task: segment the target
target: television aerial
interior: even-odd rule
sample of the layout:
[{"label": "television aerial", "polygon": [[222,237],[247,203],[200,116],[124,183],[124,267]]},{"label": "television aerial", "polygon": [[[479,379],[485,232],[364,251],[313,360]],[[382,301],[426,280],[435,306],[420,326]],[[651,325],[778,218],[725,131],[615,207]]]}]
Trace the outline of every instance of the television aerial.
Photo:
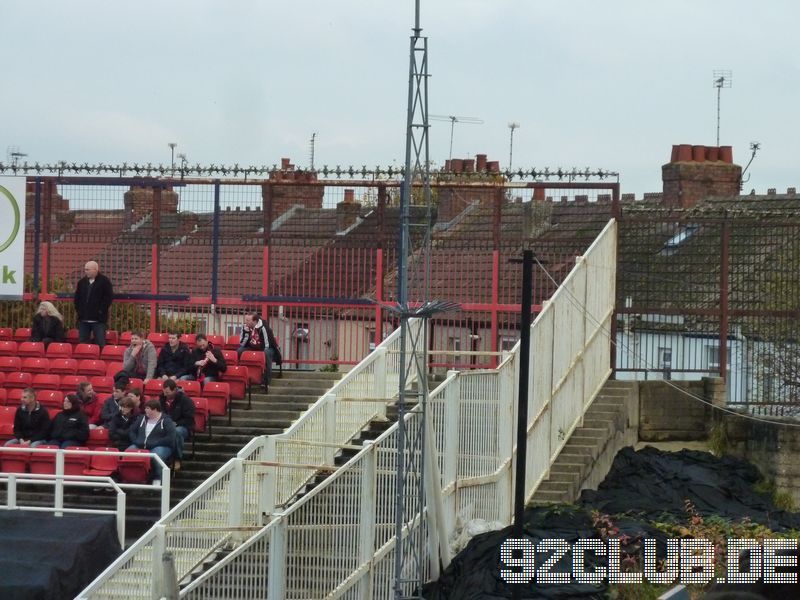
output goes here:
[{"label": "television aerial", "polygon": [[447,115],[429,115],[429,120],[442,121],[451,123],[449,156],[449,159],[452,159],[453,141],[454,127],[456,123],[473,124],[479,125],[485,123],[482,119],[474,117]]}]

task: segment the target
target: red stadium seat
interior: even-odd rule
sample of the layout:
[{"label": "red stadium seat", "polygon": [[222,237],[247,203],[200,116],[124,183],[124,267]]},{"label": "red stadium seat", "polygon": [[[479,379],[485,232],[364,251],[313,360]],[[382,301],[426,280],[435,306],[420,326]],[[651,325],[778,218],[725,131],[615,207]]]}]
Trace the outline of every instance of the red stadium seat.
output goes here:
[{"label": "red stadium seat", "polygon": [[59,385],[59,389],[65,394],[72,393],[76,393],[78,384],[85,381],[89,381],[87,377],[80,375],[62,375],[60,384]]},{"label": "red stadium seat", "polygon": [[197,397],[192,400],[195,406],[194,421],[194,429],[195,433],[203,433],[206,429],[207,425],[210,425],[209,417],[210,418],[207,398]]},{"label": "red stadium seat", "polygon": [[33,374],[26,372],[13,372],[6,374],[6,379],[4,385],[6,389],[16,388],[23,389],[32,386]]},{"label": "red stadium seat", "polygon": [[6,404],[10,406],[19,406],[20,402],[24,388],[12,388],[6,390],[7,394],[6,400]]},{"label": "red stadium seat", "polygon": [[59,358],[72,358],[72,345],[67,343],[52,342],[47,348],[46,355],[49,359]]},{"label": "red stadium seat", "polygon": [[52,450],[52,452],[32,452],[29,461],[30,472],[33,474],[54,475],[56,471],[56,460],[58,445],[43,444],[36,447],[37,450]]},{"label": "red stadium seat", "polygon": [[87,441],[87,446],[94,449],[94,448],[105,447],[109,445],[110,441],[109,434],[109,430],[104,427],[91,428],[89,432],[89,437]]},{"label": "red stadium seat", "polygon": [[239,365],[246,366],[248,369],[250,382],[256,384],[260,384],[262,379],[265,368],[265,353],[262,351],[244,351],[239,359]]},{"label": "red stadium seat", "polygon": [[8,404],[7,399],[7,390],[4,388],[0,387],[0,406],[4,406]]},{"label": "red stadium seat", "polygon": [[37,390],[37,399],[41,405],[49,409],[56,409],[61,410],[63,407],[63,402],[64,394],[61,390],[55,389],[51,389],[47,390]]},{"label": "red stadium seat", "polygon": [[249,384],[249,371],[246,366],[238,365],[228,366],[223,376],[223,380],[229,384],[231,397],[235,399],[243,399],[246,395],[247,388]]},{"label": "red stadium seat", "polygon": [[144,383],[142,379],[138,378],[131,378],[129,381],[129,389],[137,388],[143,391],[144,389]]},{"label": "red stadium seat", "polygon": [[118,344],[119,338],[119,333],[115,330],[106,330],[106,343],[114,345]]},{"label": "red stadium seat", "polygon": [[17,407],[15,406],[8,405],[6,406],[0,406],[0,446],[13,437],[13,423]]},{"label": "red stadium seat", "polygon": [[185,394],[191,398],[193,398],[197,396],[201,396],[201,384],[197,381],[190,380],[186,381],[178,381],[177,383],[179,387],[183,390]]},{"label": "red stadium seat", "polygon": [[[67,452],[64,457],[64,475],[74,475],[78,476],[83,475],[83,471],[88,467],[90,456],[81,454],[71,454]],[[80,450],[85,451],[91,449],[86,446],[70,447],[66,450]]]},{"label": "red stadium seat", "polygon": [[65,338],[65,341],[70,344],[74,345],[79,343],[79,332],[77,328],[72,328],[67,331]]},{"label": "red stadium seat", "polygon": [[104,361],[100,360],[84,359],[86,360],[80,360],[78,364],[78,373],[86,377],[97,376],[106,376],[106,365]]},{"label": "red stadium seat", "polygon": [[227,366],[238,365],[238,353],[234,350],[220,350],[226,362]]},{"label": "red stadium seat", "polygon": [[41,374],[49,372],[49,359],[36,357],[27,357],[22,360],[21,370],[34,374]]},{"label": "red stadium seat", "polygon": [[145,399],[158,399],[162,392],[162,387],[163,381],[159,379],[153,379],[144,384],[144,391],[143,389]]},{"label": "red stadium seat", "polygon": [[130,331],[120,332],[117,343],[129,347],[132,333]]},{"label": "red stadium seat", "polygon": [[26,341],[18,343],[17,353],[21,358],[28,357],[45,357],[45,347],[43,342],[36,342]]},{"label": "red stadium seat", "polygon": [[18,448],[21,446],[15,445],[0,448],[0,471],[8,473],[26,473],[29,459],[31,452],[10,451],[9,448]]},{"label": "red stadium seat", "polygon": [[18,345],[16,341],[10,340],[2,340],[0,343],[0,356],[17,356],[17,349]]},{"label": "red stadium seat", "polygon": [[227,411],[230,398],[230,387],[227,383],[221,382],[206,382],[203,388],[203,396],[208,400],[209,412],[211,415],[218,416],[225,415]]},{"label": "red stadium seat", "polygon": [[103,347],[100,355],[103,360],[107,361],[122,361],[126,347],[122,345],[112,345],[110,344]]},{"label": "red stadium seat", "polygon": [[5,328],[0,328],[0,340],[13,340],[13,329],[11,328],[3,327]]},{"label": "red stadium seat", "polygon": [[21,359],[16,356],[0,356],[0,371],[8,373],[18,371],[21,369]]},{"label": "red stadium seat", "polygon": [[61,377],[57,374],[47,373],[49,374],[35,374],[33,378],[32,387],[38,390],[49,389],[54,390],[59,388]]},{"label": "red stadium seat", "polygon": [[117,448],[111,447],[98,447],[97,451],[102,451],[106,454],[91,455],[89,468],[85,469],[83,474],[88,476],[109,477],[118,470],[119,462],[121,458],[121,453]]},{"label": "red stadium seat", "polygon": [[95,392],[101,394],[111,394],[113,389],[114,381],[113,377],[104,375],[102,376],[94,376],[89,379]]},{"label": "red stadium seat", "polygon": [[225,349],[232,350],[236,350],[239,346],[241,337],[238,335],[232,335],[228,336],[225,344]]},{"label": "red stadium seat", "polygon": [[147,335],[147,339],[157,348],[161,348],[168,343],[168,333],[164,332],[152,332]]},{"label": "red stadium seat", "polygon": [[118,469],[121,482],[126,483],[148,483],[150,468],[151,470],[151,459],[147,450],[127,450],[121,453]]},{"label": "red stadium seat", "polygon": [[77,373],[78,363],[75,359],[70,358],[68,359],[52,359],[50,362],[50,374],[70,375],[74,375]]},{"label": "red stadium seat", "polygon": [[14,331],[14,335],[13,339],[18,342],[24,342],[30,339],[31,335],[31,328],[21,327],[23,328],[18,328]]},{"label": "red stadium seat", "polygon": [[77,360],[84,360],[89,359],[96,360],[100,358],[100,347],[95,344],[83,344],[79,343],[74,347],[72,356]]},{"label": "red stadium seat", "polygon": [[207,334],[207,338],[210,343],[215,347],[221,350],[225,347],[226,342],[226,338],[224,336],[217,334]]},{"label": "red stadium seat", "polygon": [[188,345],[190,348],[194,346],[196,342],[196,333],[181,333],[180,341]]},{"label": "red stadium seat", "polygon": [[106,361],[106,375],[113,378],[117,373],[123,370],[123,362],[110,362]]}]

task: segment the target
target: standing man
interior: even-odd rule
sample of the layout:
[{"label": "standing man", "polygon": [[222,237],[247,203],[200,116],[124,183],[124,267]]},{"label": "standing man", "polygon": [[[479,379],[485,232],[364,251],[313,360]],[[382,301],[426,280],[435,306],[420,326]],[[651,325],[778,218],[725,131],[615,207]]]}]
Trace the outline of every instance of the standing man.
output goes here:
[{"label": "standing man", "polygon": [[272,363],[281,364],[282,358],[273,332],[256,311],[245,314],[245,320],[240,340],[240,345],[237,350],[239,357],[245,350],[260,351],[265,352],[265,370],[263,382],[263,386],[267,389],[271,380],[272,368]]},{"label": "standing man", "polygon": [[94,261],[88,261],[84,268],[85,276],[78,281],[74,296],[74,303],[78,319],[79,337],[81,343],[89,343],[93,334],[95,343],[102,348],[106,342],[105,337],[107,326],[110,306],[113,299],[113,287],[109,278],[99,272],[99,264]]}]

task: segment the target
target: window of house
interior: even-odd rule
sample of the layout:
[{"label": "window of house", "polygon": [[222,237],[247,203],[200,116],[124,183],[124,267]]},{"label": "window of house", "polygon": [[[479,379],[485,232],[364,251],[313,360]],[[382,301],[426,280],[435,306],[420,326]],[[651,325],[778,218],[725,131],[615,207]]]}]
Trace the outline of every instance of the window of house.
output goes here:
[{"label": "window of house", "polygon": [[714,345],[714,346],[709,345],[705,347],[706,353],[706,358],[709,369],[719,369],[720,364],[719,361],[719,346]]},{"label": "window of house", "polygon": [[512,350],[514,346],[518,341],[516,337],[512,336],[502,336],[500,339],[500,350],[504,352],[508,352]]},{"label": "window of house", "polygon": [[659,348],[660,366],[662,369],[666,369],[671,368],[672,364],[672,348],[661,347]]}]

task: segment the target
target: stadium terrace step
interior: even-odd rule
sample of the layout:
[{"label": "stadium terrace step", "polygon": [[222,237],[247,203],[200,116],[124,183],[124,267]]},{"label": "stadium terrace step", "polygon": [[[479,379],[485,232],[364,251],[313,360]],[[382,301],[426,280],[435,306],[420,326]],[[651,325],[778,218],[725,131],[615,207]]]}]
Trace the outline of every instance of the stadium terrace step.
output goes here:
[{"label": "stadium terrace step", "polygon": [[610,444],[609,440],[624,431],[628,424],[628,404],[633,389],[630,382],[608,381],[586,412],[583,421],[583,426],[576,428],[551,467],[548,479],[542,482],[531,500],[530,504],[537,505],[575,501],[592,473],[599,458],[608,451]]}]

